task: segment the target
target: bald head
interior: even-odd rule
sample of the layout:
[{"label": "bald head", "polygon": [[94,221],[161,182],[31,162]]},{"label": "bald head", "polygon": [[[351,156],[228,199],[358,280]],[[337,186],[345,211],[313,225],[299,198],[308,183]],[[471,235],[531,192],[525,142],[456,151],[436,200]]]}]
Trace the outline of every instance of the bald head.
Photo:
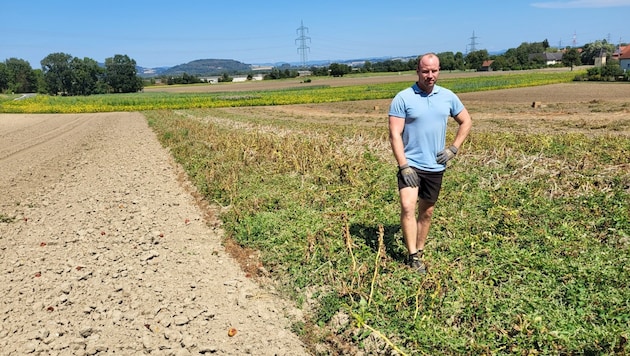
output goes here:
[{"label": "bald head", "polygon": [[434,53],[430,52],[420,56],[418,59],[418,71],[419,69],[420,71],[421,67],[436,63],[439,68],[439,57]]},{"label": "bald head", "polygon": [[432,92],[439,75],[439,71],[440,65],[439,58],[436,54],[432,53],[428,53],[419,57],[418,64],[417,72],[418,76],[418,87],[423,91],[428,94]]}]

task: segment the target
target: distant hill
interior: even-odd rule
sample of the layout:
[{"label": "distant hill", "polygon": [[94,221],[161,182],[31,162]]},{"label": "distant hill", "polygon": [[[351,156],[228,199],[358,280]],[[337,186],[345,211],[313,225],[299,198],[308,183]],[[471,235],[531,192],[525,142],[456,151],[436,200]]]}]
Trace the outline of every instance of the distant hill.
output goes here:
[{"label": "distant hill", "polygon": [[251,65],[234,60],[226,59],[200,59],[159,71],[157,71],[152,75],[171,75],[180,76],[185,73],[189,75],[198,76],[205,76],[220,75],[224,73],[232,74],[239,73],[245,73],[251,71]]},{"label": "distant hill", "polygon": [[[252,71],[253,65],[229,59],[200,59],[172,67],[163,67],[149,68],[138,66],[137,71],[139,76],[147,78],[166,75],[179,76],[183,75],[184,73],[198,77],[222,75],[224,72],[230,75],[237,74],[245,74]],[[306,66],[326,66],[332,63],[338,63],[352,65],[362,65],[365,61],[378,62],[395,59],[406,60],[416,58],[408,56],[406,57],[378,57],[347,60],[325,60],[309,61]],[[299,67],[301,63],[276,62],[278,63],[259,63],[255,66],[267,66],[280,67],[285,65]]]}]

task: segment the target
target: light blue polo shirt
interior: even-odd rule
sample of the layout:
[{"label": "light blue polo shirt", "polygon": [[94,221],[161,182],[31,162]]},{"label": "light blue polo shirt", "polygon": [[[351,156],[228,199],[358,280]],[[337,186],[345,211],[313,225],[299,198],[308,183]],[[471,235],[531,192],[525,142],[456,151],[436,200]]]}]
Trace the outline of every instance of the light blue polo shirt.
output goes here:
[{"label": "light blue polo shirt", "polygon": [[409,165],[425,171],[438,172],[445,170],[445,165],[436,163],[437,153],[445,148],[445,140],[448,118],[455,116],[463,110],[464,106],[461,101],[451,90],[435,85],[431,94],[425,94],[416,83],[411,87],[400,91],[394,98],[390,106],[389,115],[406,120],[402,136],[405,154]]}]

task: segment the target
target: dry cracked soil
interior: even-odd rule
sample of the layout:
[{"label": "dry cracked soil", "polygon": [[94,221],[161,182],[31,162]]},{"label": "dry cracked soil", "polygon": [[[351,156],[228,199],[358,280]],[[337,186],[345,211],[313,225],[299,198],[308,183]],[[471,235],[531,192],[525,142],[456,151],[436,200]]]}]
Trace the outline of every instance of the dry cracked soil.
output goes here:
[{"label": "dry cracked soil", "polygon": [[196,354],[237,355],[308,355],[307,349],[290,328],[302,316],[272,289],[250,280],[223,246],[220,223],[198,205],[180,169],[161,146],[140,113],[103,113],[72,115],[0,115],[0,355],[187,355]]}]

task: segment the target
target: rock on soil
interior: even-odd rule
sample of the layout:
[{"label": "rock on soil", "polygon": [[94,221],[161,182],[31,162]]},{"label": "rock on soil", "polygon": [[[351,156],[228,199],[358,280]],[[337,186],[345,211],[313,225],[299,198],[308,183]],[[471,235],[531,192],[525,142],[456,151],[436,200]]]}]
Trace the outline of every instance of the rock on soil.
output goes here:
[{"label": "rock on soil", "polygon": [[139,112],[71,115],[0,115],[0,354],[5,355],[189,355],[193,354],[232,355],[302,355],[308,353],[298,337],[290,332],[291,324],[301,316],[270,288],[260,286],[250,280],[223,248],[220,225],[207,219],[187,189],[178,180],[179,172]]}]

